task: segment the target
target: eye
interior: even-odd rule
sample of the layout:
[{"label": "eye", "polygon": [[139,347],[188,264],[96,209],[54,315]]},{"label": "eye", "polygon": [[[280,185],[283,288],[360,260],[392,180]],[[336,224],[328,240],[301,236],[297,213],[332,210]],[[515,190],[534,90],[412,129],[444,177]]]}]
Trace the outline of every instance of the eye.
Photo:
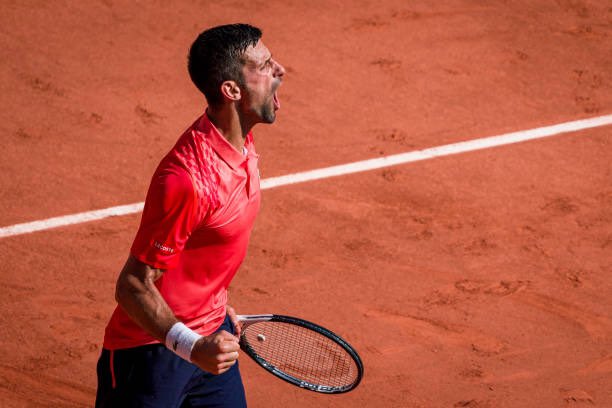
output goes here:
[{"label": "eye", "polygon": [[260,70],[265,72],[270,70],[272,66],[272,62],[271,60],[267,60],[262,66]]}]

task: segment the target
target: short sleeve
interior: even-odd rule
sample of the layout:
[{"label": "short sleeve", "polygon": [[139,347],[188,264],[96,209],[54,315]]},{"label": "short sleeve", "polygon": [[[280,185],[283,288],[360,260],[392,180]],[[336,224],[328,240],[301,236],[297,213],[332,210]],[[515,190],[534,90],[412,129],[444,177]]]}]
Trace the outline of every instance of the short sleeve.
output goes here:
[{"label": "short sleeve", "polygon": [[142,215],[140,226],[131,248],[131,254],[142,262],[159,269],[169,269],[176,266],[187,241],[194,229],[198,225],[197,214],[197,208],[198,202],[190,175],[185,171],[178,170],[164,171],[160,172],[158,168],[151,182],[147,195]]}]

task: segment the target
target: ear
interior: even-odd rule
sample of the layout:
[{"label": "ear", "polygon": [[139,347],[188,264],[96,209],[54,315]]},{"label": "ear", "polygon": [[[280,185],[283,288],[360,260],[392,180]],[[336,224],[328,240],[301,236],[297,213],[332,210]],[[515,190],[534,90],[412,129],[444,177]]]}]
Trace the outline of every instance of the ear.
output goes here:
[{"label": "ear", "polygon": [[223,82],[220,89],[222,94],[231,101],[237,101],[241,99],[241,92],[240,88],[236,82],[228,80]]}]

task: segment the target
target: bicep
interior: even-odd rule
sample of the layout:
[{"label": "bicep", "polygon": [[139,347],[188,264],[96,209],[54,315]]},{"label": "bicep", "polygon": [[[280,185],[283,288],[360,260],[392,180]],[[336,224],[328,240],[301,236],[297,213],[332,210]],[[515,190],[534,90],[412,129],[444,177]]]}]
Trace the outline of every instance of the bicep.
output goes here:
[{"label": "bicep", "polygon": [[176,322],[176,318],[156,287],[155,282],[163,275],[164,271],[142,262],[130,255],[117,281],[116,292],[116,299],[119,305],[131,319],[159,341],[163,342],[170,327]]},{"label": "bicep", "polygon": [[164,270],[157,268],[155,268],[135,258],[134,256],[130,255],[127,260],[118,278],[116,288],[116,298],[119,301],[123,294],[142,291],[151,288],[154,284],[163,274]]}]

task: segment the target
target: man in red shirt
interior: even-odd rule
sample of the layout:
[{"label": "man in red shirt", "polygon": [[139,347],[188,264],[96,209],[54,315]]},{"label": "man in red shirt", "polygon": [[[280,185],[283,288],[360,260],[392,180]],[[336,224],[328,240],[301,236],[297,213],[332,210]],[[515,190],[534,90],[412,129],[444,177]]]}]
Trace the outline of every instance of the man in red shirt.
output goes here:
[{"label": "man in red shirt", "polygon": [[246,401],[237,363],[240,331],[234,310],[227,305],[227,288],[245,256],[250,234],[260,203],[259,179],[256,154],[251,129],[256,123],[273,123],[280,105],[277,93],[285,71],[262,42],[260,29],[244,24],[235,24],[211,28],[200,34],[190,49],[188,68],[193,82],[206,98],[208,105],[206,112],[189,127],[161,162],[153,176],[146,199],[140,226],[131,248],[130,255],[117,281],[116,292],[117,306],[106,328],[103,350],[98,363],[98,385],[96,407],[140,406],[155,407],[245,407]]}]

